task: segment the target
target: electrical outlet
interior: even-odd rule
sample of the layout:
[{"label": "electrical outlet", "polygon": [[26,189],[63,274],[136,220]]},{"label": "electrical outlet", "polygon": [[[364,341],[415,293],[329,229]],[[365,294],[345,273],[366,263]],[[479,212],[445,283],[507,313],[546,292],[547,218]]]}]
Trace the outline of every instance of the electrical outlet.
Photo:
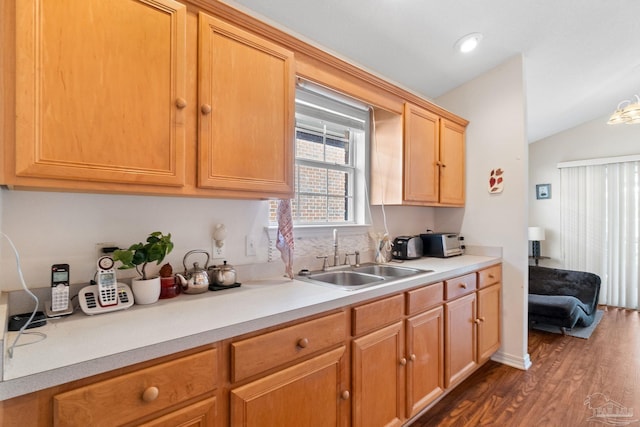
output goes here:
[{"label": "electrical outlet", "polygon": [[101,257],[104,256],[112,256],[112,252],[105,252],[104,253],[103,248],[116,248],[119,246],[114,242],[101,242],[95,244],[95,252],[96,260]]},{"label": "electrical outlet", "polygon": [[215,239],[212,239],[212,258],[215,259],[223,259],[227,256],[225,254],[226,252],[226,246],[224,245],[220,247],[217,246],[216,243]]},{"label": "electrical outlet", "polygon": [[246,249],[245,247],[246,256],[256,256],[256,249],[254,237],[250,235],[247,235],[246,238]]}]

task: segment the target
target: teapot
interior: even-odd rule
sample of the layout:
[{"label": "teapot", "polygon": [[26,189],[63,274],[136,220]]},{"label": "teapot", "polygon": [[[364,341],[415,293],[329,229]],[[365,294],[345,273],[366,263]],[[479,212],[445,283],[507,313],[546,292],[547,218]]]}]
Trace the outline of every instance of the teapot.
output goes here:
[{"label": "teapot", "polygon": [[236,269],[225,260],[222,265],[209,267],[208,271],[212,272],[212,280],[216,285],[223,286],[228,286],[232,285],[236,283]]},{"label": "teapot", "polygon": [[[207,272],[207,267],[210,258],[208,252],[204,250],[193,250],[186,253],[183,259],[184,274],[176,274],[176,276],[179,280],[181,284],[183,292],[189,294],[196,294],[206,292],[209,286],[209,278]],[[189,256],[198,253],[206,254],[206,260],[204,268],[200,268],[199,263],[194,261],[192,270],[187,270],[186,261]]]}]

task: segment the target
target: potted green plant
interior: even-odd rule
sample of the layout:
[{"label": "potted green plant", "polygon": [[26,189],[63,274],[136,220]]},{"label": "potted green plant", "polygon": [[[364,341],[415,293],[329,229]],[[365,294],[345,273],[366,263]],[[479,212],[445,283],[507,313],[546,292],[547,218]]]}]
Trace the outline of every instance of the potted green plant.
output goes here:
[{"label": "potted green plant", "polygon": [[159,277],[148,278],[146,268],[148,264],[154,262],[159,265],[164,259],[173,249],[174,245],[171,239],[171,233],[165,235],[161,232],[156,231],[151,233],[147,238],[145,243],[140,242],[132,245],[127,249],[119,249],[113,252],[113,257],[114,261],[120,261],[122,265],[118,269],[126,269],[135,268],[141,278],[132,280],[132,288],[134,295],[135,302],[138,304],[148,304],[156,302],[159,297],[161,288]]}]

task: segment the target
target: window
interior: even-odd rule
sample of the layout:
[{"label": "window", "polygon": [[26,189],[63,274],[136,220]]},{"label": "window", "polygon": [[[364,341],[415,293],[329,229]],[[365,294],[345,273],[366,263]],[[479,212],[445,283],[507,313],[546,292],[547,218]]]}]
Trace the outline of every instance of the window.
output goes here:
[{"label": "window", "polygon": [[564,261],[564,268],[572,270],[589,271],[599,275],[602,281],[598,303],[637,310],[640,306],[640,158],[634,155],[621,158],[605,159],[594,159],[587,161],[566,162],[559,164],[561,183],[561,239]]},{"label": "window", "polygon": [[[295,225],[315,225],[362,224],[366,222],[366,187],[369,129],[369,111],[367,107],[336,94],[329,94],[324,89],[322,94],[311,90],[299,88],[296,95],[295,164],[295,194],[292,200],[292,214]],[[270,222],[276,223],[277,202],[272,200],[270,208]]]}]

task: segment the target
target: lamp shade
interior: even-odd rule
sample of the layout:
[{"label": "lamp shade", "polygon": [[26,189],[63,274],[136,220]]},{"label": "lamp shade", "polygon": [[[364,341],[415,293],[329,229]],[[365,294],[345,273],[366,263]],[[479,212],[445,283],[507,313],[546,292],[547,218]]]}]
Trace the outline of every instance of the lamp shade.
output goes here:
[{"label": "lamp shade", "polygon": [[545,240],[545,229],[541,227],[529,227],[528,230],[528,240],[531,241],[541,241]]}]

